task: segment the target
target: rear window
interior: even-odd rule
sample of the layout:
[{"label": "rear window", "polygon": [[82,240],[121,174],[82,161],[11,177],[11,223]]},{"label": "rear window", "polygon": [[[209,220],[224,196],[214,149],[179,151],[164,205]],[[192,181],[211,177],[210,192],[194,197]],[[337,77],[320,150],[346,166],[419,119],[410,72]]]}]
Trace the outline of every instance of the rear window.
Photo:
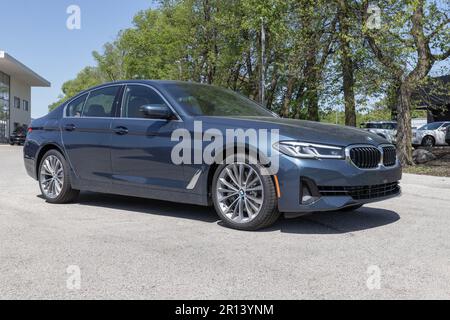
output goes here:
[{"label": "rear window", "polygon": [[85,104],[82,115],[84,117],[111,117],[113,109],[114,102],[118,93],[120,89],[120,86],[110,86],[112,87],[101,88],[91,92]]},{"label": "rear window", "polygon": [[87,94],[84,95],[74,100],[67,105],[66,110],[66,116],[69,117],[80,117],[82,113],[82,111],[85,101],[87,97]]},{"label": "rear window", "polygon": [[435,130],[442,126],[442,122],[433,122],[435,123],[430,123],[423,126],[418,129],[420,130]]},{"label": "rear window", "polygon": [[380,129],[381,127],[381,125],[377,123],[367,123],[362,127],[369,129]]}]

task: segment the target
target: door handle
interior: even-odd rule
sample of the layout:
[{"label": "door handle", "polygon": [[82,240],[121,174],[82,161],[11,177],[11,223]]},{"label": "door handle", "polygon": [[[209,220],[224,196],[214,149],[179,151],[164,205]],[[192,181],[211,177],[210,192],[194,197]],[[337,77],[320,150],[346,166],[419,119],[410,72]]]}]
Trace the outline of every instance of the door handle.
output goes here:
[{"label": "door handle", "polygon": [[74,131],[76,128],[77,127],[73,124],[67,124],[64,126],[64,130],[69,131]]},{"label": "door handle", "polygon": [[125,135],[129,133],[128,128],[121,126],[114,128],[114,130],[113,130],[115,134],[120,135]]}]

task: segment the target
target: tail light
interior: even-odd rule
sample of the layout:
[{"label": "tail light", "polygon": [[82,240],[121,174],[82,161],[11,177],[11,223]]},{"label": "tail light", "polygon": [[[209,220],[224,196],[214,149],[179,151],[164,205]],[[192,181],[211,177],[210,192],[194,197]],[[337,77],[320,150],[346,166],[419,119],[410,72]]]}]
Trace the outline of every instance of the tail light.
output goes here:
[{"label": "tail light", "polygon": [[32,127],[29,127],[27,130],[28,134],[29,134],[33,131]]}]

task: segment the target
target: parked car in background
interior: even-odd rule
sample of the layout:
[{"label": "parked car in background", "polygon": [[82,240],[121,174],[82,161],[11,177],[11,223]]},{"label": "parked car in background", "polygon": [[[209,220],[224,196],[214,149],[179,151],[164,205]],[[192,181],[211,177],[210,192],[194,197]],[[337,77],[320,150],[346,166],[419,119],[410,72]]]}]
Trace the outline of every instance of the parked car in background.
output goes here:
[{"label": "parked car in background", "polygon": [[17,127],[10,136],[9,139],[9,144],[11,145],[15,145],[15,144],[19,145],[23,145],[24,144],[26,139],[27,129],[26,127]]},{"label": "parked car in background", "polygon": [[370,122],[362,123],[360,127],[383,138],[387,140],[391,143],[395,143],[396,142],[397,126],[397,122],[393,121],[372,121]]},{"label": "parked car in background", "polygon": [[411,125],[412,129],[416,129],[422,127],[422,126],[427,124],[428,122],[426,118],[415,118],[411,120]]},{"label": "parked car in background", "polygon": [[432,147],[436,145],[446,145],[446,134],[447,130],[450,125],[450,121],[445,122],[437,122],[429,123],[421,127],[416,130],[413,130],[413,142],[412,140],[413,145],[418,146]]}]

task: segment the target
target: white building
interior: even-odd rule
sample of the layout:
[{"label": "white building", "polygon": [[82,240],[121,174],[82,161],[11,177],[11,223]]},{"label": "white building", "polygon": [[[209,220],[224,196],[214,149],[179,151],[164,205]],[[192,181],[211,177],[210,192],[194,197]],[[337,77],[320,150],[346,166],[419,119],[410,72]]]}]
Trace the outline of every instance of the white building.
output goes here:
[{"label": "white building", "polygon": [[0,142],[4,142],[17,127],[29,125],[31,120],[31,87],[50,87],[50,82],[43,78],[20,62],[15,59],[4,51],[0,51]]}]

